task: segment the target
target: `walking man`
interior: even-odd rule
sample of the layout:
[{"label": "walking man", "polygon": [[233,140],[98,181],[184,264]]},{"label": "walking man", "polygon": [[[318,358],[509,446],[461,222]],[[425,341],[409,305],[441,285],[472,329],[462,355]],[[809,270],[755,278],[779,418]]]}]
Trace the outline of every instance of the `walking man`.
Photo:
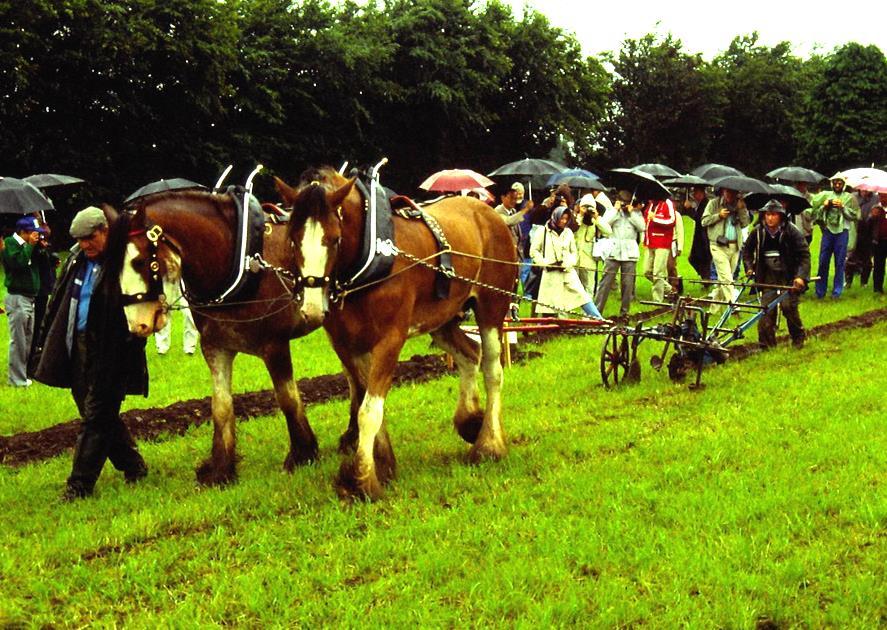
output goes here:
[{"label": "walking man", "polygon": [[849,243],[850,225],[859,220],[859,210],[855,200],[851,194],[845,191],[845,176],[840,171],[830,178],[831,190],[822,192],[814,196],[811,201],[813,221],[820,226],[822,233],[818,266],[818,278],[815,285],[816,298],[823,298],[827,292],[831,258],[834,257],[835,265],[835,272],[831,294],[831,298],[839,298],[843,290],[845,279],[845,266]]},{"label": "walking man", "polygon": [[[786,322],[794,348],[802,348],[806,335],[799,313],[799,294],[805,290],[809,280],[810,264],[809,248],[802,230],[789,220],[780,201],[772,200],[761,209],[764,217],[751,232],[743,248],[743,261],[747,276],[757,282],[762,305],[767,306],[787,290],[789,294],[779,305]],[[777,312],[775,307],[767,311],[758,323],[759,342],[763,348],[776,346],[776,331]]]}]

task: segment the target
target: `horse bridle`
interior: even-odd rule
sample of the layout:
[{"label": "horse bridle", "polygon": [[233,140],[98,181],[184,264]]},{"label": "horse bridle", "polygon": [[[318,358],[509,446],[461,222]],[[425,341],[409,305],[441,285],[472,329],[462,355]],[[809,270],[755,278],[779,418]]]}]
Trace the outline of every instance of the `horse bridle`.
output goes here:
[{"label": "horse bridle", "polygon": [[160,264],[158,254],[160,242],[169,244],[160,225],[156,225],[142,230],[134,230],[129,233],[130,237],[144,234],[148,241],[148,268],[150,272],[147,292],[132,294],[121,294],[122,306],[156,301],[161,303],[161,310],[166,310],[166,298],[164,292],[162,278],[160,274]]}]

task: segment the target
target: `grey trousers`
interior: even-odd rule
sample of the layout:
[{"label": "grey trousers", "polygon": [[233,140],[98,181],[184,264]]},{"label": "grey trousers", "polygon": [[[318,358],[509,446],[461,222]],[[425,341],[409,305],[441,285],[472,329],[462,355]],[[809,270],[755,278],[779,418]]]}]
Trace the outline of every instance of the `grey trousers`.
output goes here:
[{"label": "grey trousers", "polygon": [[9,330],[8,381],[11,385],[21,386],[27,384],[27,363],[34,327],[34,298],[16,294],[7,294],[4,301],[7,314]]},{"label": "grey trousers", "polygon": [[620,315],[628,315],[630,304],[634,296],[637,261],[620,261],[608,259],[605,264],[604,275],[599,284],[597,293],[595,297],[595,304],[602,315],[611,289],[615,281],[616,273],[620,271],[621,302]]}]

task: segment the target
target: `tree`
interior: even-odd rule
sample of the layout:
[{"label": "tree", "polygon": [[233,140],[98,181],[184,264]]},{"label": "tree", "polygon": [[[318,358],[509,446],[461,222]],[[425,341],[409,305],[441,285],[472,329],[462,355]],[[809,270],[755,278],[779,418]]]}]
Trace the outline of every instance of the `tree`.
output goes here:
[{"label": "tree", "polygon": [[612,164],[628,166],[644,162],[664,162],[681,171],[687,171],[707,154],[711,133],[720,122],[721,94],[715,77],[709,72],[700,55],[690,55],[682,52],[682,43],[668,34],[662,39],[649,34],[641,38],[626,40],[617,56],[608,55],[614,74],[611,106],[602,142],[603,148],[602,157]]},{"label": "tree", "polygon": [[796,153],[795,122],[802,106],[802,62],[792,55],[789,42],[782,42],[771,48],[759,45],[757,32],[750,35],[734,38],[727,50],[713,60],[713,68],[720,76],[723,98],[723,126],[715,132],[708,161],[721,162],[733,165],[747,173],[760,175],[776,167],[793,163]]},{"label": "tree", "polygon": [[827,174],[854,166],[869,165],[883,160],[883,148],[887,142],[887,61],[882,51],[874,45],[866,46],[850,42],[822,60],[820,73],[810,86],[804,107],[803,125],[799,131],[799,159],[816,166]]}]

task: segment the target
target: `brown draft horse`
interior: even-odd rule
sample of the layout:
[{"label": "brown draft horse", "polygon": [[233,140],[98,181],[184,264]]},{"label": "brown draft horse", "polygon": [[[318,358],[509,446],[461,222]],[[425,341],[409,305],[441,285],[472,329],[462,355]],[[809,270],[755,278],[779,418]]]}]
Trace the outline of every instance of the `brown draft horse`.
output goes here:
[{"label": "brown draft horse", "polygon": [[[197,480],[206,485],[224,484],[236,479],[235,422],[231,392],[232,364],[238,352],[261,356],[271,377],[278,403],[285,417],[290,440],[290,448],[283,466],[289,472],[296,466],[316,459],[318,451],[316,438],[307,420],[298,390],[294,382],[289,340],[304,335],[320,326],[321,320],[304,317],[287,284],[287,270],[295,267],[295,261],[285,225],[265,225],[263,259],[272,267],[262,269],[256,292],[243,300],[224,305],[192,304],[191,308],[200,336],[201,349],[213,379],[212,409],[214,430],[211,456],[197,468]],[[201,296],[215,296],[225,290],[235,254],[235,207],[230,195],[198,191],[176,191],[149,196],[137,203],[135,213],[129,220],[126,248],[120,276],[122,293],[126,296],[138,295],[144,300],[124,307],[132,333],[147,337],[165,323],[165,297],[151,292],[151,254],[159,265],[159,274],[169,281],[178,282],[181,277],[190,293]],[[159,226],[164,236],[154,245],[146,228]]]},{"label": "brown draft horse", "polygon": [[[346,454],[336,481],[337,490],[344,497],[378,498],[395,472],[395,461],[384,418],[384,403],[400,351],[407,338],[428,332],[436,343],[453,356],[460,374],[460,394],[454,417],[455,427],[464,440],[472,444],[469,460],[498,459],[507,452],[501,421],[502,367],[500,363],[500,336],[517,272],[515,248],[507,225],[486,204],[468,197],[450,197],[424,209],[438,221],[452,249],[455,275],[472,280],[452,279],[447,299],[434,297],[435,271],[398,254],[388,279],[343,296],[330,295],[330,281],[304,290],[305,308],[318,309],[325,313],[323,324],[349,380],[351,399],[349,427],[340,440],[340,451]],[[357,263],[365,221],[364,198],[353,183],[330,168],[305,171],[296,190],[277,178],[276,185],[284,201],[293,208],[289,230],[295,252],[295,273],[303,278],[332,278]],[[396,244],[400,251],[436,264],[437,245],[425,222],[394,216]],[[466,308],[473,308],[481,337],[481,348],[458,326]],[[478,365],[482,365],[487,397],[485,411],[480,408],[477,381]]]}]

